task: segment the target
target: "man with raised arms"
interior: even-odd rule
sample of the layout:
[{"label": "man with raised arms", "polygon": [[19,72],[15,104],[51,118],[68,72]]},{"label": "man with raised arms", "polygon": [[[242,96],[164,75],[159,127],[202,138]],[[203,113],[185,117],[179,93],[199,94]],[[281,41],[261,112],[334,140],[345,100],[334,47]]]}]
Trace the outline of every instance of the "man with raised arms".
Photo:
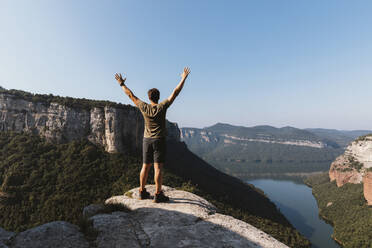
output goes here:
[{"label": "man with raised arms", "polygon": [[115,78],[125,93],[139,109],[143,116],[145,123],[143,143],[143,162],[142,169],[140,173],[140,190],[139,188],[140,199],[146,199],[150,198],[150,194],[146,190],[145,186],[150,168],[154,164],[155,173],[154,178],[156,186],[156,190],[154,200],[156,203],[169,201],[169,197],[165,196],[161,189],[162,185],[162,173],[165,160],[166,146],[166,112],[169,106],[171,105],[182,89],[185,82],[190,72],[189,68],[185,67],[181,75],[181,80],[170,96],[166,99],[159,103],[160,93],[158,89],[153,88],[148,91],[148,95],[150,102],[150,104],[144,102],[137,98],[129,88],[125,84],[126,78],[123,78],[121,74],[116,73]]}]

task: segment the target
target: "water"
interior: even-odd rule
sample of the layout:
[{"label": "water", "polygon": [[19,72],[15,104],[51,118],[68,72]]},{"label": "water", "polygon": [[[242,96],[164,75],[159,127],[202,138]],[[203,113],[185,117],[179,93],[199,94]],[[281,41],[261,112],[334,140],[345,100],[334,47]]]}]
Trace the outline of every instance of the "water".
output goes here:
[{"label": "water", "polygon": [[276,205],[280,210],[297,230],[311,241],[313,245],[312,247],[321,248],[337,248],[341,247],[331,238],[333,231],[333,227],[320,218],[318,214],[318,207],[315,199],[312,194],[312,189],[304,184],[286,180],[264,179],[258,179],[254,180],[249,180],[248,182],[263,190],[266,194]]}]

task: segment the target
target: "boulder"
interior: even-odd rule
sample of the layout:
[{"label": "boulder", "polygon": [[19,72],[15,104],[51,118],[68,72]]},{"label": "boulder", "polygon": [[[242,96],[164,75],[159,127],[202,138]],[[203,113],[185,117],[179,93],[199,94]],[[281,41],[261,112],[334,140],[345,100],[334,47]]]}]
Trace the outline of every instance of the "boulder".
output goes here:
[{"label": "boulder", "polygon": [[83,216],[86,218],[88,218],[95,215],[106,208],[104,206],[103,204],[91,204],[89,205],[83,209]]},{"label": "boulder", "polygon": [[85,239],[83,234],[79,231],[79,227],[70,223],[62,221],[55,221],[27,230],[16,235],[13,241],[11,247],[14,248],[43,248],[47,247],[60,248],[88,248],[90,243]]},{"label": "boulder", "polygon": [[13,237],[14,239],[15,234],[16,233],[7,231],[0,227],[0,248],[7,248],[12,239]]}]

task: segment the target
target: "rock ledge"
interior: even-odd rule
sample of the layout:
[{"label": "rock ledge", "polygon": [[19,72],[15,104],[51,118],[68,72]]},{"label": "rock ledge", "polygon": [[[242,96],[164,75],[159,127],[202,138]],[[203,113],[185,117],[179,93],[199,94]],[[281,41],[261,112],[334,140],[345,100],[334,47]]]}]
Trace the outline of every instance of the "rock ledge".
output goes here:
[{"label": "rock ledge", "polygon": [[[116,218],[127,219],[121,224],[134,227],[134,233],[140,245],[132,247],[143,247],[144,243],[149,247],[259,247],[273,247],[277,248],[286,246],[267,234],[247,223],[226,215],[218,214],[215,206],[204,199],[194,194],[164,186],[163,189],[166,195],[170,197],[170,202],[166,203],[154,203],[151,199],[147,200],[138,200],[138,188],[132,189],[124,195],[112,197],[106,200],[106,204],[122,204],[133,211]],[[102,223],[102,218],[112,219],[112,215],[99,215],[93,217],[95,227],[99,230]],[[155,189],[154,185],[147,185],[147,190],[153,196]],[[99,235],[100,239],[110,240],[112,235],[108,234],[108,236],[103,235]],[[114,247],[118,243],[112,243],[108,246]]]}]

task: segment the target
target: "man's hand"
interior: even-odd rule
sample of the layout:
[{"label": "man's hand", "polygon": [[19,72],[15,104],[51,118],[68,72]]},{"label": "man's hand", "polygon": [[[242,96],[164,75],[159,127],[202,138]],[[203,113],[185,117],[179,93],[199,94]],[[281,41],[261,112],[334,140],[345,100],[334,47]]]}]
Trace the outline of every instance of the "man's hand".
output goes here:
[{"label": "man's hand", "polygon": [[185,67],[182,74],[181,73],[181,78],[184,79],[186,79],[188,76],[190,72],[190,68],[186,67]]},{"label": "man's hand", "polygon": [[118,74],[117,72],[115,75],[115,78],[118,82],[120,86],[126,81],[126,76],[123,80],[121,73]]},{"label": "man's hand", "polygon": [[185,67],[182,74],[181,75],[181,80],[170,96],[168,97],[169,105],[171,105],[182,89],[185,82],[190,72],[190,68],[186,67]]},{"label": "man's hand", "polygon": [[115,76],[115,78],[118,82],[121,87],[122,85],[122,88],[126,95],[133,101],[137,107],[140,101],[133,93],[124,83],[126,80],[126,78],[123,79],[121,73],[116,73]]}]

